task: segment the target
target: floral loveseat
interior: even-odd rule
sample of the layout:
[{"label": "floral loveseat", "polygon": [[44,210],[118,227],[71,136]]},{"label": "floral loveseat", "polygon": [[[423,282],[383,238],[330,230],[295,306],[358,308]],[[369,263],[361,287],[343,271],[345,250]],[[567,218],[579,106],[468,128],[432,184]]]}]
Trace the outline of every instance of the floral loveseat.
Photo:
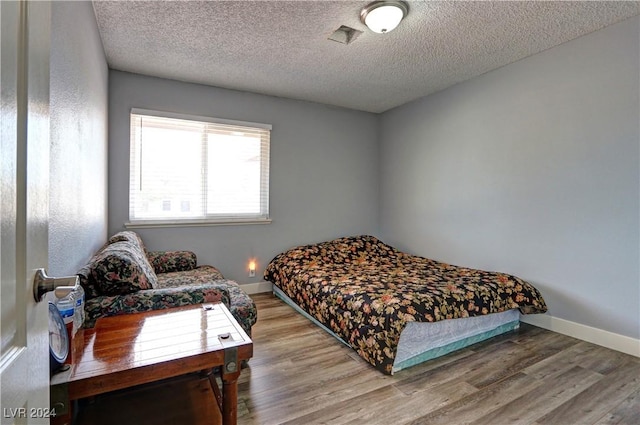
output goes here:
[{"label": "floral loveseat", "polygon": [[77,274],[85,293],[85,327],[93,327],[97,319],[101,317],[175,307],[194,304],[214,302],[223,302],[246,332],[251,336],[251,328],[257,319],[257,310],[254,302],[234,281],[225,279],[215,267],[207,265],[197,266],[197,259],[195,253],[188,251],[147,251],[141,239],[135,232],[123,231],[112,236]]}]

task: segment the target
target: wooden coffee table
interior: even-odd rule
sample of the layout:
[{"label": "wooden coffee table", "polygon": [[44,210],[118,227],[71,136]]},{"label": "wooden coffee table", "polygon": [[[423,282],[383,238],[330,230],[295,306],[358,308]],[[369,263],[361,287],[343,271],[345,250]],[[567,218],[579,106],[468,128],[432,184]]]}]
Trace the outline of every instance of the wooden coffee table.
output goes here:
[{"label": "wooden coffee table", "polygon": [[[221,391],[214,373],[209,374],[209,379],[225,424],[237,424],[237,381],[242,361],[251,358],[253,354],[253,343],[233,317],[224,304],[203,304],[198,305],[102,318],[98,320],[94,328],[79,331],[74,339],[72,351],[72,364],[69,370],[54,375],[51,380],[52,407],[62,414],[70,412],[70,401],[199,371],[207,373],[217,368],[223,386]],[[63,419],[59,417],[51,423],[64,423]]]}]

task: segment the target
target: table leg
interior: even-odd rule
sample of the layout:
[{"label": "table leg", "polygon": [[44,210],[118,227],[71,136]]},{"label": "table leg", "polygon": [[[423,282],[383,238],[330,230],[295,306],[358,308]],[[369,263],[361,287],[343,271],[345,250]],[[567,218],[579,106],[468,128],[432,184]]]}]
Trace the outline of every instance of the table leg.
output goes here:
[{"label": "table leg", "polygon": [[238,372],[226,374],[222,372],[222,407],[223,425],[237,425],[237,395],[238,391],[237,386],[237,381],[240,373]]}]

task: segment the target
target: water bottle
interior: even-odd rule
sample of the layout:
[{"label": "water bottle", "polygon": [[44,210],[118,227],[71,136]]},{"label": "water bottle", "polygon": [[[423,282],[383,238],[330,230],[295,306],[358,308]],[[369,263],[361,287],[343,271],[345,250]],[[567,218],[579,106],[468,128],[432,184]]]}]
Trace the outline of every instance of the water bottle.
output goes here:
[{"label": "water bottle", "polygon": [[80,284],[77,284],[73,292],[75,300],[74,316],[73,325],[73,334],[75,334],[83,325],[85,319],[84,306],[85,298],[85,294],[84,290]]},{"label": "water bottle", "polygon": [[[67,294],[61,297],[57,297],[58,294],[56,294],[56,299],[55,304],[59,311],[62,317],[65,324],[68,328],[70,324],[72,327],[74,323],[75,310],[76,304],[74,291],[69,291]],[[71,332],[70,337],[74,335]]]},{"label": "water bottle", "polygon": [[75,309],[76,305],[74,292],[71,287],[61,287],[56,289],[55,294],[56,299],[54,303],[59,311],[65,324],[66,330],[68,334],[69,346],[69,354],[65,363],[71,363],[71,342],[74,335],[74,323]]}]

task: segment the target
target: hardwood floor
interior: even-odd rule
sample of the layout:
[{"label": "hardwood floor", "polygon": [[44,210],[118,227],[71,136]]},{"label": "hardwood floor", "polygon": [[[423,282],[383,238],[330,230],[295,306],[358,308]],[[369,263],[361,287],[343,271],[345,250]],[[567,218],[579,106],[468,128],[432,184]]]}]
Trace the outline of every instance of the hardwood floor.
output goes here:
[{"label": "hardwood floor", "polygon": [[[530,424],[587,425],[640,424],[640,359],[523,323],[520,329],[397,373],[393,376],[383,375],[346,347],[271,294],[254,295],[258,308],[258,323],[253,327],[254,356],[243,370],[239,379],[238,424],[318,424],[449,425],[470,424],[477,425]],[[137,388],[99,396],[80,411],[75,425],[119,424],[124,425],[178,425],[221,424],[221,416],[215,405],[208,381],[194,374],[150,388]]]},{"label": "hardwood floor", "polygon": [[449,355],[388,376],[382,374],[361,359],[352,351],[270,294],[254,295],[258,308],[258,323],[253,327],[254,356],[239,379],[239,424],[336,424],[351,423],[374,424],[563,424],[640,424],[640,359],[523,323],[520,329]]}]

